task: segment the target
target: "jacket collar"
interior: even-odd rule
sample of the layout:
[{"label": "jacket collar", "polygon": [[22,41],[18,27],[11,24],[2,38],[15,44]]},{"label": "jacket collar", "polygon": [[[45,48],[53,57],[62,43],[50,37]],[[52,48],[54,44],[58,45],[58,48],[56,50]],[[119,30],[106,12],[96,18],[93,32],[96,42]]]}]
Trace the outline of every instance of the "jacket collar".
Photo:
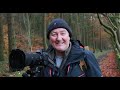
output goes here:
[{"label": "jacket collar", "polygon": [[82,58],[83,60],[85,56],[84,53],[84,48],[81,48],[79,42],[74,40],[70,42],[72,43],[71,49],[68,56],[68,61],[67,59],[66,65],[68,65],[68,64],[80,61]]},{"label": "jacket collar", "polygon": [[[71,49],[71,43],[70,41],[69,47],[65,52],[65,54],[63,58],[63,60],[61,64],[60,68],[61,70],[64,66],[67,60],[69,53]],[[53,61],[55,64],[55,49],[51,46],[50,45],[47,51],[49,56]]]},{"label": "jacket collar", "polygon": [[[64,61],[64,63],[62,62],[61,66],[63,64],[62,68],[64,65],[65,64],[65,66],[71,63],[73,63],[81,60],[80,59],[84,59],[84,49],[80,47],[80,45],[78,41],[73,40],[70,42],[70,45],[69,48],[65,52],[64,60],[63,61]],[[55,51],[54,48],[50,45],[49,48],[47,50],[49,57],[54,61],[54,58],[55,58]],[[65,60],[65,61],[64,61]]]}]

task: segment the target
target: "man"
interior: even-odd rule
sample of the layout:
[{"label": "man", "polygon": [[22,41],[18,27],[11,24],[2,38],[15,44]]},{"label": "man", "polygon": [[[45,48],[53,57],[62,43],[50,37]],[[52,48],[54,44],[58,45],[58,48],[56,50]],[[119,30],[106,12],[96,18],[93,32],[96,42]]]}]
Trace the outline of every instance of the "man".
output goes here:
[{"label": "man", "polygon": [[67,23],[67,22],[62,19],[58,18],[59,19],[54,19],[48,27],[47,37],[49,41],[50,45],[48,49],[47,50],[49,56],[52,62],[53,63],[48,64],[48,67],[45,68],[44,73],[45,77],[78,77],[101,77],[102,75],[101,71],[99,67],[99,65],[95,57],[91,51],[84,50],[84,48],[80,47],[80,42],[77,40],[72,40],[72,31],[70,27]]}]

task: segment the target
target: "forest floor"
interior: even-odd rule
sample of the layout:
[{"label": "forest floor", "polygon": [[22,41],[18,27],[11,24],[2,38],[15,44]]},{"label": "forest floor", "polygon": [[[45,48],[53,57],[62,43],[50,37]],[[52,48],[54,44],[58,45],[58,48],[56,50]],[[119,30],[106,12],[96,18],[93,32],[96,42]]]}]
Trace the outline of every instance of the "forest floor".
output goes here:
[{"label": "forest floor", "polygon": [[100,67],[104,78],[105,77],[120,77],[120,68],[119,70],[118,66],[115,53],[113,51],[111,52],[110,52],[103,56],[101,60],[99,61]]}]

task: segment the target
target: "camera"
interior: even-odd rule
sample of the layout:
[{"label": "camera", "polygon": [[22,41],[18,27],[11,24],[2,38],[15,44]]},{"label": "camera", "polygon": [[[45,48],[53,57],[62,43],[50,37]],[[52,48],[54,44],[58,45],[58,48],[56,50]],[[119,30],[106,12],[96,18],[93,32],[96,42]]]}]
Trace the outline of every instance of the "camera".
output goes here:
[{"label": "camera", "polygon": [[24,77],[36,77],[43,76],[43,72],[44,66],[48,64],[49,60],[48,59],[48,53],[43,49],[38,50],[35,52],[25,52],[19,49],[13,49],[10,54],[9,57],[9,67],[13,72],[15,71],[19,71],[24,69],[25,68],[23,67],[30,66],[30,69],[26,71],[26,72],[21,75]]}]

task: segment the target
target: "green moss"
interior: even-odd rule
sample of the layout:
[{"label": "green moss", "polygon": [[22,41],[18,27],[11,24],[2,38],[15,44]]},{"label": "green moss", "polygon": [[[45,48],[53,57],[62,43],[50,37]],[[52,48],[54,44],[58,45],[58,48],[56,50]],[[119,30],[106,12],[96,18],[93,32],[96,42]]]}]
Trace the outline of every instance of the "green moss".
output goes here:
[{"label": "green moss", "polygon": [[117,54],[117,57],[119,61],[120,59],[120,54]]},{"label": "green moss", "polygon": [[120,71],[120,54],[116,54],[116,59],[117,63],[117,67]]}]

